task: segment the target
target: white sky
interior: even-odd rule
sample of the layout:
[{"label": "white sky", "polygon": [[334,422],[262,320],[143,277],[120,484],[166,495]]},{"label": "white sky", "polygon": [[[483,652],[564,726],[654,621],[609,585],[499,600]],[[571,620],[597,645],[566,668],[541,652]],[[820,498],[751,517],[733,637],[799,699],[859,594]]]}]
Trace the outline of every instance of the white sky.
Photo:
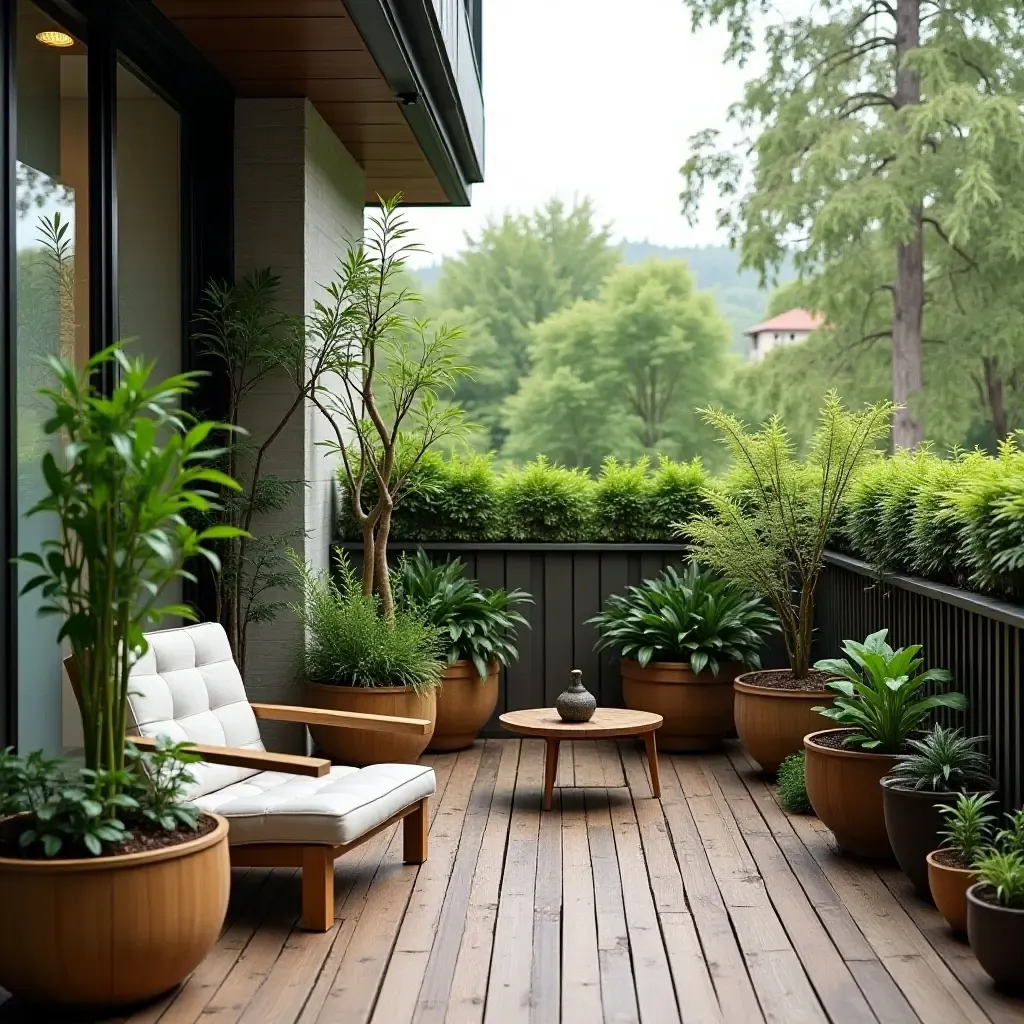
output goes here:
[{"label": "white sky", "polygon": [[567,200],[587,194],[594,199],[601,222],[613,222],[613,236],[671,245],[705,244],[724,241],[715,230],[712,199],[698,228],[690,229],[679,212],[680,167],[686,158],[688,136],[704,128],[722,126],[728,105],[739,98],[747,72],[722,65],[725,32],[706,29],[694,36],[681,0],[484,0],[484,92],[486,119],[485,183],[473,187],[472,207],[408,210],[419,239],[432,254],[417,262],[429,263],[462,249],[465,232],[476,233],[488,218],[532,210],[556,193]]}]

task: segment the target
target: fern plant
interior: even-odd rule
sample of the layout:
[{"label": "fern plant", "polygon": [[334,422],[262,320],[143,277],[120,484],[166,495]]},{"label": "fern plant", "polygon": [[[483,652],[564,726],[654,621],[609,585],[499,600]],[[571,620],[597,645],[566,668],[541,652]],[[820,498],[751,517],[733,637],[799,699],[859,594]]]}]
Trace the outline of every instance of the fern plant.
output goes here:
[{"label": "fern plant", "polygon": [[671,565],[659,577],[628,588],[624,594],[611,596],[605,611],[588,620],[600,633],[596,649],[615,649],[622,657],[633,658],[643,667],[652,661],[688,662],[694,672],[709,668],[716,676],[722,663],[734,662],[757,668],[763,634],[778,627],[775,617],[760,599],[752,596],[735,584],[723,579],[691,562],[681,576]]},{"label": "fern plant", "polygon": [[834,391],[827,394],[807,458],[798,461],[792,439],[778,416],[770,419],[760,431],[751,431],[737,417],[712,409],[704,410],[705,421],[717,429],[733,463],[730,476],[737,486],[726,491],[708,489],[705,493],[712,510],[678,526],[678,532],[692,542],[695,559],[721,572],[772,605],[780,622],[792,673],[799,680],[810,672],[814,593],[824,562],[824,552],[847,490],[856,471],[875,455],[874,447],[888,433],[892,403],[882,402],[855,413],[845,409]]}]

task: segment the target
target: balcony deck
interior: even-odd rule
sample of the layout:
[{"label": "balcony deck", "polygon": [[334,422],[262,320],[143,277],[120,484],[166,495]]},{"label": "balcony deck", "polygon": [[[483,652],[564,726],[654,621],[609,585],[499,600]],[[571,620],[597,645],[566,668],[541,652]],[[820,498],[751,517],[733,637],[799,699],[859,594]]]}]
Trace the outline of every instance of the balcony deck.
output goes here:
[{"label": "balcony deck", "polygon": [[[336,924],[326,935],[296,930],[300,888],[294,871],[236,871],[229,922],[215,950],[177,994],[120,1020],[136,1024],[360,1024],[466,1024],[642,1022],[646,1024],[796,1022],[1024,1022],[1024,1003],[996,993],[964,944],[951,937],[937,912],[914,897],[901,873],[835,856],[829,834],[814,818],[786,815],[736,746],[719,755],[661,756],[663,800],[652,800],[643,758],[631,744],[563,744],[553,811],[541,813],[542,741],[488,740],[463,753],[430,758],[438,775],[427,863],[419,868],[402,865],[400,834],[385,832],[338,862]],[[19,1019],[9,1003],[0,1019]]]}]

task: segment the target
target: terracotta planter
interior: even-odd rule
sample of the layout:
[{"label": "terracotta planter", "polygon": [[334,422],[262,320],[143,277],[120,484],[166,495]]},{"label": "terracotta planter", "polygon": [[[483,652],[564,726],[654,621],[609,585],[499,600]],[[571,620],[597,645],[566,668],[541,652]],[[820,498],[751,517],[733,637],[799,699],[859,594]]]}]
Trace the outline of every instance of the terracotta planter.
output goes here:
[{"label": "terracotta planter", "polygon": [[[825,721],[820,714],[812,711],[813,707],[830,704],[834,694],[826,689],[809,691],[772,688],[754,685],[746,681],[749,673],[737,677],[734,683],[734,713],[738,737],[751,756],[765,772],[774,773],[785,758],[803,749],[803,737],[809,732],[819,729]],[[780,675],[789,673],[788,669],[777,670]]]},{"label": "terracotta planter", "polygon": [[1024,947],[1024,910],[1002,907],[980,899],[977,892],[988,887],[983,883],[976,883],[967,890],[967,932],[972,951],[980,964],[1001,990],[1018,993],[1024,991],[1024,972],[1022,968],[1022,951]]},{"label": "terracotta planter", "polygon": [[493,715],[498,699],[499,663],[494,661],[489,667],[487,677],[480,678],[472,661],[458,661],[448,666],[444,674],[442,685],[436,695],[436,717],[433,735],[429,744],[430,751],[444,752],[463,749],[472,745],[481,729]]},{"label": "terracotta planter", "polygon": [[[424,735],[346,729],[329,726],[309,726],[310,732],[317,747],[334,763],[360,767],[380,763],[414,763],[425,750],[432,737],[433,727]],[[359,687],[306,683],[304,702],[309,706],[332,710],[392,716],[426,719],[433,724],[436,718],[436,692],[418,695],[408,687]]]},{"label": "terracotta planter", "polygon": [[151,999],[174,988],[192,972],[213,948],[224,922],[230,887],[227,821],[218,816],[215,830],[179,845],[125,855],[71,860],[31,860],[0,858],[0,901],[7,924],[0,931],[0,986],[30,1002],[96,1007],[122,1006]]},{"label": "terracotta planter", "polygon": [[722,665],[716,677],[709,672],[693,673],[688,663],[652,662],[643,668],[635,660],[623,658],[620,667],[624,705],[629,709],[646,711],[661,715],[665,722],[658,732],[658,748],[669,753],[713,748],[730,735],[734,726],[732,681],[745,667],[739,664]]},{"label": "terracotta planter", "polygon": [[935,854],[942,851],[932,851],[927,855],[926,863],[931,899],[953,931],[962,934],[967,931],[967,891],[976,881],[976,871],[945,865],[935,859]]},{"label": "terracotta planter", "polygon": [[892,851],[886,830],[880,779],[892,769],[898,759],[895,755],[879,754],[821,746],[812,741],[818,736],[847,732],[842,728],[815,732],[804,737],[806,787],[809,800],[816,815],[833,833],[837,843],[844,853],[865,858],[892,859]]}]

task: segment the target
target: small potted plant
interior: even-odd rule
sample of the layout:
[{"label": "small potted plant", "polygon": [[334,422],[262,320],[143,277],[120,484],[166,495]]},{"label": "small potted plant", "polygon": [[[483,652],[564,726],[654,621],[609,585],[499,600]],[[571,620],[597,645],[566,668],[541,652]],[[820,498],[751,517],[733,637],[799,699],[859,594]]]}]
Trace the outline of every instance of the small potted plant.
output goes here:
[{"label": "small potted plant", "polygon": [[939,804],[936,809],[944,824],[939,833],[941,846],[928,854],[927,863],[930,897],[953,931],[959,933],[966,932],[967,903],[966,892],[977,879],[974,865],[990,844],[995,817],[988,812],[995,804],[992,794],[979,793],[969,794],[961,793],[954,804]]},{"label": "small potted plant", "polygon": [[519,656],[513,642],[517,626],[529,624],[516,607],[533,599],[524,591],[482,588],[464,575],[464,565],[458,559],[436,566],[421,548],[413,558],[404,557],[393,574],[392,586],[397,606],[411,611],[439,630],[444,646],[446,666],[436,697],[436,719],[429,750],[450,751],[471,747],[481,729],[493,715],[497,703],[500,666],[506,666]]},{"label": "small potted plant", "polygon": [[[300,673],[305,689],[304,704],[325,709],[429,720],[433,726],[436,716],[436,692],[444,672],[443,651],[439,630],[416,612],[397,608],[390,617],[383,611],[378,596],[363,594],[362,584],[342,551],[336,551],[336,577],[327,569],[316,571],[293,552],[290,556],[300,579],[301,599],[291,606],[302,626],[304,635]],[[424,734],[348,730],[331,726],[309,726],[314,743],[335,763],[359,766],[386,762],[413,763],[430,743],[432,729]]]},{"label": "small potted plant", "polygon": [[1024,947],[1024,854],[1017,850],[995,848],[982,855],[976,865],[978,881],[967,890],[967,932],[971,948],[980,964],[999,988],[1017,993],[1024,991],[1021,952]]},{"label": "small potted plant", "polygon": [[801,750],[804,735],[822,725],[815,709],[828,698],[827,674],[811,666],[815,590],[824,565],[825,550],[847,490],[857,469],[876,456],[875,445],[888,431],[892,405],[883,402],[854,413],[843,407],[834,391],[827,394],[806,460],[796,458],[795,445],[778,416],[754,432],[731,414],[706,409],[705,420],[717,430],[733,461],[727,487],[708,488],[704,494],[711,509],[677,528],[692,543],[694,557],[768,602],[778,615],[790,667],[742,673],[735,680],[735,724],[739,739],[765,772],[774,772],[785,757]]},{"label": "small potted plant", "polygon": [[996,787],[989,775],[988,759],[978,748],[985,738],[964,736],[962,729],[950,729],[937,724],[921,738],[907,740],[912,753],[900,757],[893,769],[881,782],[886,830],[896,861],[912,882],[919,896],[926,900],[931,898],[926,857],[938,847],[942,821],[939,806],[954,804],[961,793],[989,791]]},{"label": "small potted plant", "polygon": [[669,752],[711,748],[733,733],[732,680],[746,666],[757,666],[764,634],[779,627],[770,608],[742,588],[691,562],[681,575],[670,566],[658,576],[609,599],[606,610],[589,620],[600,632],[597,649],[614,649],[620,654],[623,701],[628,708],[661,714],[665,722],[658,732],[658,747]]},{"label": "small potted plant", "polygon": [[[167,586],[188,575],[185,560],[204,555],[217,564],[207,542],[237,536],[237,529],[222,525],[198,532],[188,521],[215,511],[211,488],[238,489],[235,482],[209,465],[218,453],[203,446],[218,424],[191,421],[178,407],[199,376],[190,372],[151,383],[152,364],[130,359],[116,346],[92,357],[80,372],[71,364],[51,359],[58,386],[42,392],[53,408],[44,430],[64,443],[60,461],[50,452],[41,460],[45,494],[28,514],[52,517],[61,527],[40,551],[23,552],[19,560],[32,573],[22,591],[41,590],[40,613],[60,620],[55,642],[65,642],[83,726],[85,767],[63,765],[36,752],[20,758],[8,750],[0,758],[0,902],[10,926],[0,929],[0,985],[26,1000],[92,1006],[124,1005],[152,998],[180,983],[212,949],[224,921],[230,885],[227,821],[183,803],[190,780],[186,764],[199,759],[182,745],[163,742],[154,753],[139,754],[125,735],[131,669],[148,648],[144,632],[167,615],[195,618],[190,606],[164,603]],[[94,381],[112,369],[118,380],[107,395],[99,394]]]},{"label": "small potted plant", "polygon": [[892,850],[886,829],[880,779],[893,770],[901,756],[910,752],[908,742],[930,713],[940,707],[963,710],[967,699],[957,692],[924,694],[924,689],[950,682],[950,674],[942,668],[923,671],[920,644],[894,650],[886,643],[887,629],[869,635],[863,643],[847,640],[842,647],[847,657],[816,662],[816,668],[838,678],[826,685],[837,694],[831,707],[818,707],[817,712],[838,724],[839,728],[816,731],[805,736],[807,793],[817,817],[832,830],[840,849],[856,856],[891,859]]}]

